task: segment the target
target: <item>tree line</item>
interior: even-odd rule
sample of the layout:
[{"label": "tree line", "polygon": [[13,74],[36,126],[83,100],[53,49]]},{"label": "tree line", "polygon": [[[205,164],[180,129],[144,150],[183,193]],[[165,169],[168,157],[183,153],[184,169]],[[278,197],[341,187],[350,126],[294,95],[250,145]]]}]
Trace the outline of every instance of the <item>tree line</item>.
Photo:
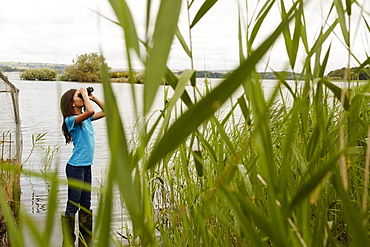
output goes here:
[{"label": "tree line", "polygon": [[[87,54],[78,55],[77,58],[71,61],[73,64],[65,68],[63,73],[58,74],[56,69],[46,68],[32,68],[28,69],[21,73],[20,78],[24,80],[47,80],[51,81],[54,80],[65,81],[88,82],[100,82],[101,80],[100,70],[101,62],[103,57],[98,55],[97,53],[91,53]],[[115,72],[110,72],[109,75],[113,82],[129,82],[129,73],[124,71],[117,71]],[[227,74],[223,73],[210,71],[197,71],[196,74],[197,78],[223,78]],[[133,75],[133,81],[140,84],[144,83],[144,79],[145,77],[143,72],[135,72]],[[181,75],[181,71],[176,73]],[[108,64],[105,65],[110,69]]]},{"label": "tree line", "polygon": [[[100,68],[104,60],[104,56],[100,56],[95,52],[93,53],[88,53],[76,56],[78,57],[72,60],[72,65],[66,67],[63,72],[59,74],[56,69],[46,68],[32,68],[28,69],[21,73],[20,78],[24,80],[28,80],[51,81],[55,80],[62,81],[87,82],[101,82]],[[128,82],[129,72],[119,71],[117,72],[110,72],[109,75],[113,82]],[[134,73],[134,82],[139,83],[143,83],[144,78],[143,73]],[[110,68],[106,62],[105,65],[109,70]]]},{"label": "tree line", "polygon": [[0,65],[0,71],[7,72],[15,72],[24,71],[24,69],[14,68],[16,67],[5,65]]},{"label": "tree line", "polygon": [[[77,58],[72,60],[72,65],[65,67],[63,71],[59,68],[50,68],[46,67],[40,68],[19,69],[12,66],[2,65],[0,67],[1,71],[7,72],[22,71],[20,78],[26,80],[32,80],[51,81],[56,80],[65,81],[88,82],[100,82],[101,78],[100,71],[101,61],[105,61],[95,52],[79,55],[78,54]],[[350,78],[360,80],[370,80],[370,67],[368,66],[360,70],[355,67],[350,69]],[[204,70],[202,71],[196,71],[196,78],[222,78],[226,77],[228,73],[209,71]],[[345,68],[335,70],[331,71],[327,74],[327,78],[331,80],[344,80],[346,77],[347,69]],[[115,72],[110,72],[109,74],[113,82],[126,82],[129,80],[129,76],[128,72],[122,71],[117,71]],[[261,79],[276,79],[276,76],[274,72],[265,72],[261,73],[258,73]],[[140,72],[135,72],[133,80],[138,83],[144,83],[144,74]],[[295,79],[300,75],[286,72],[286,80]],[[174,73],[177,74],[181,74],[182,70]],[[109,68],[107,64],[105,65]]]},{"label": "tree line", "polygon": [[[356,67],[351,68],[350,71],[350,77],[351,79],[362,80],[369,80],[370,78],[370,67],[368,66],[360,70]],[[346,68],[342,68],[329,72],[327,76],[327,77],[332,80],[343,80],[348,78],[346,75],[346,73],[348,73]]]},{"label": "tree line", "polygon": [[31,68],[21,73],[20,78],[26,80],[50,80],[48,81],[57,80],[65,81],[88,82],[100,82],[101,80],[100,69],[101,61],[103,61],[100,56],[96,53],[90,53],[88,54],[84,54],[77,56],[77,58],[72,60],[73,64],[65,68],[63,73],[58,74],[56,69],[44,68]]},{"label": "tree line", "polygon": [[36,69],[28,69],[23,72],[20,76],[21,79],[28,80],[51,81],[56,79],[55,78],[57,77],[57,72],[55,69],[45,68],[38,68]]}]

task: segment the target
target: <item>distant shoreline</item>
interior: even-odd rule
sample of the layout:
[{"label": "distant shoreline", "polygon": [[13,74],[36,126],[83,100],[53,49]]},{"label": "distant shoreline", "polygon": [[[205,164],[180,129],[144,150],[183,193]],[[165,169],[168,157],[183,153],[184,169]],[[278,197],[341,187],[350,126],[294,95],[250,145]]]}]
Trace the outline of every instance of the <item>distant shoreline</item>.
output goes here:
[{"label": "distant shoreline", "polygon": [[[17,72],[21,73],[28,69],[35,68],[47,68],[54,69],[60,73],[63,73],[65,68],[72,65],[70,64],[42,63],[27,62],[0,62],[0,70],[4,73]],[[196,78],[224,78],[228,74],[232,72],[232,70],[223,70],[217,69],[213,70],[211,69],[209,70],[196,70],[197,75]],[[302,75],[299,73],[284,71],[276,71],[274,72],[257,72],[263,80],[271,79],[272,80],[277,80],[275,73],[280,73],[284,74],[286,80],[294,80]],[[331,71],[324,77],[332,81],[343,81],[345,68],[335,70]],[[111,68],[110,72],[126,72],[129,70],[126,68]],[[173,69],[173,74],[179,74],[186,69]],[[143,71],[142,69],[134,70],[139,73]],[[117,83],[124,82],[124,80],[118,80]],[[368,81],[368,79],[358,80],[361,81]],[[369,68],[367,67],[363,69],[369,70]],[[351,70],[355,70],[357,68],[351,68]],[[357,76],[356,73],[353,77]]]}]

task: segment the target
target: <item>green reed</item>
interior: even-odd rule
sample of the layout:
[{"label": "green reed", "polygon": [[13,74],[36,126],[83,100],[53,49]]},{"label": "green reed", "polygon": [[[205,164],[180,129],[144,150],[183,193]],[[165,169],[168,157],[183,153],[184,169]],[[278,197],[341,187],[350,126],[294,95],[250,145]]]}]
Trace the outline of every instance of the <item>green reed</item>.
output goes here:
[{"label": "green reed", "polygon": [[[324,78],[324,72],[330,60],[335,54],[330,45],[332,31],[341,30],[336,33],[348,50],[349,57],[357,62],[359,67],[365,67],[369,60],[361,61],[351,52],[352,33],[349,25],[353,9],[359,10],[367,31],[369,15],[358,1],[331,0],[331,7],[322,17],[325,24],[319,29],[316,37],[308,37],[305,3],[312,2],[320,7],[320,1],[295,0],[289,3],[271,0],[260,2],[251,10],[248,1],[239,1],[247,8],[240,8],[239,31],[240,65],[215,88],[207,87],[206,93],[200,92],[194,80],[194,69],[189,69],[177,78],[166,65],[173,40],[177,38],[192,62],[193,57],[191,40],[188,44],[181,32],[191,32],[193,27],[211,12],[218,0],[205,0],[199,9],[193,10],[196,0],[186,2],[188,13],[196,11],[194,19],[189,21],[189,30],[183,31],[177,27],[182,0],[162,0],[156,15],[152,12],[152,1],[147,1],[147,16],[145,39],[140,39],[133,18],[133,13],[125,1],[109,0],[125,35],[125,43],[131,74],[133,58],[140,58],[145,68],[145,76],[143,108],[138,114],[137,136],[133,142],[125,138],[129,131],[123,127],[117,103],[110,83],[107,68],[102,67],[108,137],[111,155],[111,160],[106,181],[100,191],[99,207],[95,215],[94,239],[96,246],[120,245],[116,234],[110,229],[113,197],[120,196],[132,224],[126,235],[130,245],[138,246],[370,246],[368,196],[370,122],[368,85],[348,84],[342,88]],[[263,83],[256,75],[256,67],[274,46],[278,37],[283,37],[290,68],[295,73],[299,67],[297,52],[302,49],[305,55],[300,77],[290,84],[285,80],[284,74],[276,73],[278,78],[276,88],[268,98],[264,94]],[[48,246],[56,219],[52,207],[56,208],[58,179],[50,174],[51,185],[46,226],[36,227],[30,216],[24,215],[23,224],[27,224],[40,246]],[[163,77],[173,90],[173,94],[158,114],[149,115],[156,93],[161,87]],[[20,227],[11,220],[11,213],[7,209],[4,198],[0,197],[4,215],[7,219],[9,234],[15,246],[25,246]],[[259,34],[270,15],[276,16],[277,7],[280,15],[279,24],[263,42],[256,44]],[[245,90],[235,103],[229,99],[240,86]],[[139,106],[134,88],[132,87],[135,109]],[[193,85],[192,93],[185,90],[188,81]],[[225,103],[231,103],[231,107],[226,109],[220,110]],[[242,114],[240,119],[233,113],[238,109]],[[253,17],[245,21],[241,17],[246,15]]]}]

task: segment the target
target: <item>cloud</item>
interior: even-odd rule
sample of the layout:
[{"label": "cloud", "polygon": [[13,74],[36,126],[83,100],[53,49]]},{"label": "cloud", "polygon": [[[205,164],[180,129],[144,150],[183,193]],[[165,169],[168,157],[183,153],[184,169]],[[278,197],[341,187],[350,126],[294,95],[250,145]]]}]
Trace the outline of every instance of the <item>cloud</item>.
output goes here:
[{"label": "cloud", "polygon": [[[0,10],[0,32],[3,38],[0,41],[0,52],[2,60],[6,60],[30,62],[47,62],[70,63],[75,56],[79,54],[97,51],[99,46],[98,23],[99,16],[87,7],[99,3],[96,1],[59,1],[35,0],[31,1],[21,0],[7,1]],[[103,30],[112,31],[111,27],[108,26]]]},{"label": "cloud", "polygon": [[[121,28],[100,16],[96,12],[115,20],[115,15],[107,0],[13,0],[4,2],[0,10],[0,48],[0,61],[40,62],[48,62],[70,64],[77,55],[98,51],[101,49],[110,67],[126,67],[123,33]],[[228,1],[217,1],[213,8],[191,29],[192,37],[193,58],[195,69],[235,69],[239,63],[238,28],[238,2],[240,8],[245,8],[248,3],[249,15],[244,11],[242,17],[245,25],[257,17],[252,14],[256,4],[262,4],[257,1],[226,0]],[[317,0],[307,2],[305,13],[309,46],[312,47],[322,25],[326,28],[325,19],[329,12],[332,1]],[[363,26],[356,27],[361,20],[357,6],[353,4],[352,31],[352,44],[353,52],[361,62],[369,52],[369,31]],[[273,50],[269,52],[260,64],[259,69],[264,69],[268,60],[271,68],[277,70],[287,68],[288,60],[283,38],[280,38],[275,44]],[[347,51],[340,38],[341,32],[339,24],[331,38],[332,42],[332,55],[329,61],[329,70],[347,66]],[[145,39],[146,0],[127,0],[133,15],[139,37]],[[273,30],[281,20],[279,8],[275,5],[257,35],[253,48],[257,47]],[[178,69],[191,68],[191,61],[175,38],[171,51],[168,64],[171,68]],[[189,46],[190,40],[188,26],[188,18],[186,10],[186,0],[180,17],[179,28]],[[194,18],[203,1],[194,1],[190,11],[190,19]],[[363,0],[363,4],[368,13],[369,3]],[[152,3],[158,8],[160,0],[153,0]],[[305,54],[304,48],[301,43],[299,54]],[[336,16],[331,14],[329,19],[331,23]],[[136,61],[134,66],[142,67],[140,62]],[[302,62],[303,58],[299,55],[298,62]],[[324,46],[325,50],[329,45],[328,41]],[[363,16],[368,19],[369,14]],[[354,59],[351,64],[356,64]],[[155,17],[154,12],[151,21]]]}]

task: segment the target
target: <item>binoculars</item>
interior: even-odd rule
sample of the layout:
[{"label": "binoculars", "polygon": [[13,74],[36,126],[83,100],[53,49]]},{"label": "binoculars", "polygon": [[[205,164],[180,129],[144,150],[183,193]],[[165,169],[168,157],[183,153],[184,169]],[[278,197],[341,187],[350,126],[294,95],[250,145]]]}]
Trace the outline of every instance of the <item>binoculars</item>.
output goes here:
[{"label": "binoculars", "polygon": [[[87,87],[86,89],[89,96],[94,90],[94,88],[92,87]],[[80,94],[79,92],[78,97],[82,98],[81,92]]]}]

